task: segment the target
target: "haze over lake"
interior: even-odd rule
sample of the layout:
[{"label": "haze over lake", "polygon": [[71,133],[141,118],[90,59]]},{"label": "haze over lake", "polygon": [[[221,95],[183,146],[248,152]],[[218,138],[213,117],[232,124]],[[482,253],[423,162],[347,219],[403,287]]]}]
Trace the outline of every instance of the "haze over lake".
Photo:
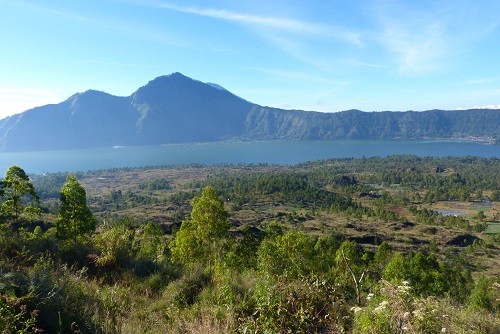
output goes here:
[{"label": "haze over lake", "polygon": [[475,142],[438,141],[376,140],[352,140],[350,141],[280,141],[213,143],[152,146],[122,147],[95,149],[5,153],[0,153],[0,175],[4,174],[8,167],[14,164],[21,166],[27,173],[82,171],[113,168],[161,165],[182,165],[196,163],[209,165],[224,164],[255,164],[262,163],[286,165],[315,160],[334,158],[385,156],[397,154],[412,154],[420,156],[432,156],[436,157],[453,156],[467,156],[500,157],[500,145],[491,145]]}]

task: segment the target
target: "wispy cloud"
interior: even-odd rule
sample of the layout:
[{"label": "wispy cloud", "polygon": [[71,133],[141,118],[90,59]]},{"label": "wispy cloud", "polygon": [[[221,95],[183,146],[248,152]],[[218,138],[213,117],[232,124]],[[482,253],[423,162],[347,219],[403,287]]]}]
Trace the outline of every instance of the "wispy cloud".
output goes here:
[{"label": "wispy cloud", "polygon": [[382,64],[372,63],[361,61],[354,59],[348,59],[343,61],[343,63],[347,65],[352,66],[360,67],[370,69],[383,69],[388,67]]},{"label": "wispy cloud", "polygon": [[495,105],[491,104],[493,105],[476,106],[471,107],[467,108],[457,108],[457,110],[461,110],[478,109],[500,109],[500,104]]},{"label": "wispy cloud", "polygon": [[276,15],[260,15],[239,11],[206,7],[181,5],[170,1],[152,0],[113,0],[115,1],[190,14],[234,23],[243,27],[257,36],[276,49],[280,50],[289,56],[301,62],[330,72],[339,66],[333,56],[316,50],[318,42],[330,46],[340,43],[345,46],[358,48],[363,46],[364,33],[356,29],[330,24],[317,23],[299,19]]},{"label": "wispy cloud", "polygon": [[438,68],[440,59],[446,54],[449,49],[448,41],[445,37],[446,29],[446,25],[439,15],[432,15],[413,9],[394,5],[390,2],[386,2],[374,10],[375,17],[381,29],[373,35],[377,42],[386,47],[387,50],[394,55],[397,65],[398,73],[412,75],[425,73]]},{"label": "wispy cloud", "polygon": [[263,16],[237,12],[224,9],[203,8],[194,6],[182,6],[170,2],[160,1],[134,1],[134,3],[186,13],[248,25],[256,26],[262,28],[269,28],[317,38],[324,39],[334,39],[353,44],[361,44],[361,35],[357,32],[336,26],[321,24],[275,16]]},{"label": "wispy cloud", "polygon": [[312,75],[304,72],[296,71],[290,71],[259,67],[241,67],[246,69],[253,70],[268,74],[285,79],[291,79],[320,84],[330,86],[343,87],[347,86],[352,82],[348,81],[342,81],[334,80],[320,76]]},{"label": "wispy cloud", "polygon": [[496,78],[485,78],[481,79],[473,79],[464,81],[459,84],[467,86],[472,85],[479,85],[481,84],[493,82],[499,80]]},{"label": "wispy cloud", "polygon": [[388,28],[386,35],[388,38],[389,47],[400,56],[399,72],[405,74],[418,74],[427,72],[439,68],[438,60],[445,55],[446,51],[447,45],[442,36],[442,28],[438,22],[433,23],[429,23],[420,33],[404,31],[396,25]]},{"label": "wispy cloud", "polygon": [[[496,104],[500,101],[499,95],[500,97],[500,89],[496,88],[492,89],[488,89],[472,91],[468,90],[464,92],[462,92],[461,97],[469,101],[474,101],[472,100],[481,101],[493,101],[489,104],[477,104],[477,102],[472,102],[468,105],[475,105],[471,107],[460,107],[456,110],[473,109],[500,109],[500,104]],[[461,103],[463,105],[467,103]]]},{"label": "wispy cloud", "polygon": [[372,36],[376,42],[385,47],[388,52],[394,56],[397,70],[400,74],[409,75],[418,75],[445,69],[453,65],[454,59],[474,47],[474,44],[497,29],[500,21],[497,14],[500,9],[498,2],[492,1],[485,2],[480,5],[466,1],[433,1],[423,2],[417,1],[405,2],[390,0],[374,0],[371,12],[378,26],[376,30]]},{"label": "wispy cloud", "polygon": [[152,66],[150,66],[143,64],[129,63],[117,62],[101,60],[92,59],[89,59],[85,60],[75,60],[74,63],[83,64],[101,65],[106,66],[110,66],[126,68],[152,68]]}]

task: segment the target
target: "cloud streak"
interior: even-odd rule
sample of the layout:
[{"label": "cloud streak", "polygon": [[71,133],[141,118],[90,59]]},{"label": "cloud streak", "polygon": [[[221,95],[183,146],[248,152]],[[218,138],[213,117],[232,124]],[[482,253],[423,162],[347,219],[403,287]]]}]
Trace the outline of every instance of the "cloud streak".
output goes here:
[{"label": "cloud streak", "polygon": [[473,45],[495,32],[500,21],[497,14],[500,6],[494,2],[483,3],[479,5],[464,1],[454,1],[402,2],[391,0],[374,0],[374,5],[370,8],[370,12],[378,26],[371,37],[393,55],[397,70],[402,75],[418,75],[447,69],[454,65],[454,61],[470,51]]},{"label": "cloud streak", "polygon": [[468,108],[458,108],[455,110],[463,110],[480,109],[500,109],[500,104],[496,105],[492,105],[476,106]]},{"label": "cloud streak", "polygon": [[493,82],[497,80],[497,78],[484,78],[482,79],[477,79],[467,80],[462,83],[462,85],[469,86],[474,85],[478,85]]},{"label": "cloud streak", "polygon": [[377,43],[385,47],[390,53],[394,55],[397,66],[397,71],[401,74],[408,75],[423,74],[439,68],[439,60],[445,56],[449,49],[449,41],[446,37],[446,24],[440,15],[433,15],[411,8],[398,6],[389,1],[378,5],[373,11],[374,17],[380,28],[373,36]]},{"label": "cloud streak", "polygon": [[145,5],[186,13],[248,25],[288,32],[299,34],[321,39],[334,39],[357,45],[361,45],[361,35],[357,32],[329,25],[320,24],[304,21],[285,18],[272,16],[266,16],[254,15],[222,9],[202,8],[194,6],[180,6],[169,2],[159,1],[139,1],[138,4]]},{"label": "cloud streak", "polygon": [[270,74],[274,76],[278,76],[287,79],[291,79],[327,85],[329,86],[342,87],[348,86],[352,82],[346,81],[339,81],[326,78],[309,74],[303,72],[293,71],[287,71],[267,68],[257,67],[240,67],[245,69],[254,70],[264,73]]}]

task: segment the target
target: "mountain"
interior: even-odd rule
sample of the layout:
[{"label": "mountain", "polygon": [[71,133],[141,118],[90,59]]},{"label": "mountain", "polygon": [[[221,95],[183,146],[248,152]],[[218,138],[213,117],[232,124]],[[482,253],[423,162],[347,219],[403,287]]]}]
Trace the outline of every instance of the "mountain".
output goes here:
[{"label": "mountain", "polygon": [[0,120],[0,151],[19,151],[65,149],[172,143],[212,141],[238,137],[244,130],[244,122],[247,114],[253,105],[226,90],[191,79],[179,73],[158,77],[139,89],[128,97],[119,97],[92,90],[76,94],[59,104],[42,106]]},{"label": "mountain", "polygon": [[380,139],[403,138],[407,139],[477,137],[500,138],[500,110],[485,109],[448,111],[442,110],[395,112],[365,112],[354,110],[331,114],[298,110],[287,110],[265,107],[246,101],[214,83],[203,83],[178,73],[156,78],[127,97],[119,97],[93,90],[75,94],[62,103],[34,108],[0,120],[0,151],[26,151],[67,149],[196,142],[205,142],[227,140],[263,140],[286,139],[309,140],[359,139]]}]

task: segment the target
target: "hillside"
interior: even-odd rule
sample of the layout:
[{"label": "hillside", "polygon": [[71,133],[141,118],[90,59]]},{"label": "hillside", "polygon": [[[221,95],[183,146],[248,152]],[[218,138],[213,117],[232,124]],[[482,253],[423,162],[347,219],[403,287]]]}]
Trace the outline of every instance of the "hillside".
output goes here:
[{"label": "hillside", "polygon": [[131,145],[154,145],[172,143],[203,142],[230,140],[263,140],[286,139],[309,140],[363,139],[391,139],[398,138],[411,139],[479,137],[492,140],[500,137],[500,110],[470,110],[450,111],[442,110],[395,112],[365,112],[354,110],[328,114],[310,111],[278,109],[260,106],[247,101],[233,94],[216,84],[197,81],[178,73],[156,78],[127,97],[119,97],[93,90],[75,94],[59,104],[41,106],[0,120],[0,151],[23,151],[89,148]]},{"label": "hillside", "polygon": [[[91,171],[74,174],[58,173],[33,176],[32,183],[19,166],[14,166],[0,185],[4,195],[0,199],[0,329],[5,332],[88,333],[334,333],[382,334],[391,333],[500,333],[500,285],[498,281],[500,267],[499,202],[500,158],[456,157],[439,158],[395,155],[383,158],[333,159],[292,165],[162,166]],[[13,175],[19,175],[26,195],[15,207],[12,199],[20,182],[13,183]],[[36,202],[30,189],[34,189],[41,200]],[[68,211],[68,204],[76,203],[74,210]],[[70,214],[77,219],[59,218]],[[71,199],[58,193],[76,195]],[[83,216],[85,208],[93,214]]]}]

